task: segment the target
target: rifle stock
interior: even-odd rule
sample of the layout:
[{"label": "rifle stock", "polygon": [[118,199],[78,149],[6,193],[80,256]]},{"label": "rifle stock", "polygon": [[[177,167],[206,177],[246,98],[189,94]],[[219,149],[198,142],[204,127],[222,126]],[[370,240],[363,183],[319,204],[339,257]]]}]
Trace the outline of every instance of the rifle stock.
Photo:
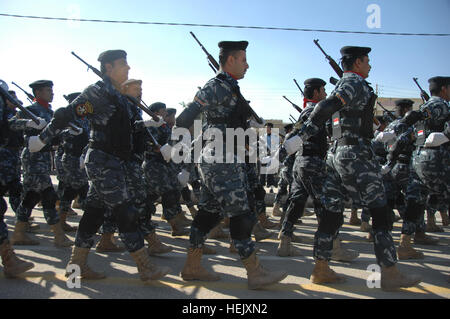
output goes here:
[{"label": "rifle stock", "polygon": [[421,97],[423,101],[423,102],[427,102],[430,98],[430,97],[427,93],[427,92],[423,90],[417,80],[419,79],[414,77],[413,76],[413,80],[416,84],[420,90]]},{"label": "rifle stock", "polygon": [[324,55],[327,60],[328,60],[330,65],[339,77],[342,78],[343,74],[343,71],[332,57],[327,54],[318,43],[319,41],[318,39],[314,40],[313,41]]},{"label": "rifle stock", "polygon": [[17,100],[1,87],[0,88],[0,93],[9,101],[17,107],[23,112],[25,113],[25,115],[35,122],[37,124],[39,124],[40,123],[38,118],[31,112],[20,104]]}]

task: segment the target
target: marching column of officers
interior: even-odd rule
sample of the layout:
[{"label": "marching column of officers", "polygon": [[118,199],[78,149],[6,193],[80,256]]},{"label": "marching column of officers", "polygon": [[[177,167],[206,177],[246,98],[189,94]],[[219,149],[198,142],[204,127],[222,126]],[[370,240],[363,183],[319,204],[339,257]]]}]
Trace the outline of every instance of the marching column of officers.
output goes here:
[{"label": "marching column of officers", "polygon": [[[302,241],[293,231],[304,213],[307,200],[311,198],[319,226],[314,237],[314,266],[310,279],[317,284],[345,282],[345,278],[329,268],[329,260],[353,261],[359,253],[342,247],[339,238],[339,230],[344,221],[343,213],[346,203],[363,210],[362,219],[374,247],[376,259],[381,268],[381,289],[390,290],[417,285],[422,280],[418,275],[402,273],[397,267],[397,259],[421,259],[425,256],[413,247],[411,242],[422,244],[436,244],[437,240],[427,235],[424,230],[436,231],[434,212],[439,211],[448,225],[450,165],[450,77],[434,77],[429,79],[431,98],[416,111],[412,110],[412,100],[397,100],[396,118],[391,122],[384,117],[377,117],[375,128],[373,114],[376,96],[366,79],[370,73],[369,48],[348,46],[341,49],[344,74],[328,97],[323,79],[311,78],[304,82],[304,109],[294,127],[285,127],[289,132],[271,162],[281,157],[280,192],[274,203],[274,216],[282,216],[279,224],[273,224],[267,219],[264,202],[265,191],[259,177],[259,164],[238,161],[236,149],[232,156],[234,163],[226,163],[229,156],[223,142],[223,162],[210,160],[215,154],[213,137],[205,139],[198,164],[177,164],[172,159],[171,131],[174,126],[190,128],[199,114],[203,115],[203,129],[214,128],[225,134],[227,128],[249,128],[250,115],[238,120],[245,106],[238,84],[249,68],[246,57],[247,41],[221,41],[219,45],[220,71],[197,92],[193,100],[176,119],[175,111],[159,101],[150,105],[150,110],[159,115],[159,120],[143,120],[139,105],[142,94],[142,80],[128,79],[129,68],[124,50],[108,50],[99,55],[102,79],[79,92],[66,95],[69,105],[52,112],[53,85],[52,81],[42,80],[30,83],[35,100],[27,109],[39,118],[38,124],[29,119],[4,96],[0,98],[1,121],[0,174],[0,251],[5,277],[12,278],[34,267],[32,263],[21,260],[14,252],[12,245],[40,245],[28,234],[40,226],[32,223],[32,210],[41,201],[45,219],[53,232],[55,247],[73,247],[69,263],[79,265],[82,279],[103,279],[105,274],[90,268],[87,259],[97,231],[102,234],[96,249],[100,252],[122,251],[112,236],[117,232],[137,266],[142,281],[162,279],[171,268],[153,264],[150,256],[171,252],[172,247],[161,242],[156,233],[157,224],[151,221],[159,197],[163,208],[162,216],[170,225],[173,236],[190,235],[187,257],[181,273],[183,280],[215,281],[220,279],[219,275],[205,269],[201,264],[202,254],[215,254],[214,250],[204,245],[207,238],[230,238],[230,251],[238,254],[247,272],[249,289],[257,289],[283,280],[288,273],[265,269],[258,258],[252,233],[257,241],[271,237],[266,228],[280,228],[277,256],[297,256],[301,253],[291,243]],[[70,205],[76,197],[83,211],[78,227],[72,227],[65,221],[71,212]],[[7,208],[5,194],[17,218],[13,233],[9,236],[3,218]],[[391,232],[395,220],[394,208],[400,213],[403,223],[399,247],[395,247]],[[50,179],[52,149],[57,146],[56,166],[59,184],[56,192]],[[193,217],[192,223],[185,217],[180,204],[181,195]],[[188,182],[198,200],[198,209],[194,207]],[[76,230],[74,243],[64,233]],[[17,98],[2,80],[2,89]],[[229,227],[229,235],[222,231],[223,222]],[[288,195],[282,210],[281,194]],[[424,221],[425,209],[428,213],[426,227]],[[366,226],[371,217],[372,227]]]}]

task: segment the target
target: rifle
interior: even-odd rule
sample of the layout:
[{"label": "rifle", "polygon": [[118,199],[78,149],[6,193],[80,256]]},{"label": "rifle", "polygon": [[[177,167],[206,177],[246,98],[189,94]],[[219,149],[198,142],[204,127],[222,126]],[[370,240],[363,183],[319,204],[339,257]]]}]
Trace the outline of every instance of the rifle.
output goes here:
[{"label": "rifle", "polygon": [[[151,116],[153,120],[158,121],[159,121],[159,119],[157,115],[146,107],[145,107],[138,102],[134,101],[133,99],[128,96],[125,95],[129,101],[130,101],[135,105],[141,109],[150,116]],[[88,67],[88,71],[90,69],[98,76],[102,79],[104,80],[104,77],[102,73],[96,68],[89,64],[72,51],[71,54],[73,55],[82,62]],[[159,144],[151,133],[149,129],[147,127],[147,132],[156,148],[160,148]]]},{"label": "rifle", "polygon": [[295,119],[290,113],[289,115],[290,117],[288,118],[292,121],[290,122],[293,122],[293,124],[297,121]]},{"label": "rifle", "polygon": [[285,97],[287,96],[283,96],[284,100],[285,98],[290,104],[291,102],[291,104],[300,114],[302,111],[302,110],[299,106],[292,102],[287,98]]},{"label": "rifle", "polygon": [[303,91],[297,82],[296,79],[293,79],[293,80],[300,91],[303,97],[304,97],[304,92]]},{"label": "rifle", "polygon": [[422,99],[424,103],[428,101],[430,98],[430,97],[427,93],[427,92],[423,90],[417,80],[419,79],[414,77],[413,76],[413,80],[416,84],[420,90],[420,94]]},{"label": "rifle", "polygon": [[[217,62],[214,58],[204,47],[201,43],[196,37],[193,32],[190,32],[190,33],[201,48],[207,56],[208,62],[209,65],[214,72],[217,73],[220,68],[219,64]],[[259,124],[263,124],[262,120],[251,107],[248,102],[242,95],[239,91],[240,98],[245,101],[245,105],[249,110],[251,114]]]},{"label": "rifle", "polygon": [[319,41],[318,39],[314,40],[313,41],[325,56],[326,59],[328,60],[330,65],[340,78],[342,78],[343,74],[343,72],[342,70],[333,58],[327,54],[326,53],[319,44],[318,41]]},{"label": "rifle", "polygon": [[5,91],[1,86],[0,88],[0,92],[4,97],[17,107],[23,112],[25,113],[25,115],[35,122],[37,124],[41,123],[40,122],[38,118],[31,112],[20,104],[20,102],[11,95],[10,95],[8,91]]},{"label": "rifle", "polygon": [[19,88],[19,89],[24,92],[27,97],[27,98],[31,104],[32,103],[33,103],[34,96],[29,93],[22,88],[14,82],[12,82],[12,84]]}]

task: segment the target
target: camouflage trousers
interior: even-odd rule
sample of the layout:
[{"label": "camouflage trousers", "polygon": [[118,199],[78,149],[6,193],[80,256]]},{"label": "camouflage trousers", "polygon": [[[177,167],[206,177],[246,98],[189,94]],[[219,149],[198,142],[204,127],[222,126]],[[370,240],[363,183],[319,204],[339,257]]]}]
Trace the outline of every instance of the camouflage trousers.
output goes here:
[{"label": "camouflage trousers", "polygon": [[293,169],[292,167],[288,167],[284,166],[280,171],[279,176],[278,186],[277,184],[278,190],[274,202],[278,204],[281,204],[282,198],[284,195],[288,194],[288,187],[292,184],[293,180],[292,173],[293,175]]},{"label": "camouflage trousers", "polygon": [[[246,259],[252,254],[255,249],[255,245],[251,238],[251,230],[256,222],[255,211],[251,209],[249,201],[248,192],[251,188],[249,184],[248,167],[243,163],[236,164],[218,163],[207,163],[203,162],[199,164],[199,174],[202,184],[199,202],[199,211],[203,210],[205,214],[209,214],[211,219],[219,220],[225,216],[230,217],[230,231],[233,242],[241,258]],[[200,230],[196,225],[197,214],[192,225],[190,239],[191,247],[197,247],[201,246],[206,238],[207,232]],[[233,219],[241,219],[246,221],[246,226],[244,232],[246,235],[237,239],[235,235],[238,225],[234,224]],[[211,229],[215,225],[209,225]]]},{"label": "camouflage trousers", "polygon": [[182,211],[180,201],[182,185],[179,182],[177,176],[179,172],[178,170],[178,166],[171,162],[167,163],[156,158],[147,158],[144,162],[143,166],[146,187],[148,196],[148,199],[153,205],[159,196],[161,199],[163,210],[163,216],[169,221]]},{"label": "camouflage trousers", "polygon": [[[79,196],[79,201],[82,207],[84,207],[86,203],[86,190],[88,187],[88,181],[85,169],[80,169],[80,164],[79,157],[70,154],[64,153],[61,159],[61,166],[62,170],[60,182],[64,181],[63,182],[63,189],[58,189],[60,201],[60,207],[62,211],[68,211],[72,200],[65,200],[63,197],[64,192],[64,188],[70,188],[75,193]],[[60,164],[56,164],[57,167]],[[77,196],[74,194],[75,198]]]},{"label": "camouflage trousers", "polygon": [[[339,227],[321,227],[329,223],[328,218],[336,224],[341,224],[344,208],[344,199],[348,198],[352,200],[354,206],[377,210],[387,207],[387,201],[379,164],[371,147],[367,145],[347,145],[334,148],[328,152],[327,161],[327,175],[323,184],[322,193],[322,200],[323,210],[319,223],[319,228],[315,235],[314,252],[314,258],[330,260],[333,243],[333,238],[336,234]],[[374,249],[378,264],[382,266],[391,266],[397,262],[396,252],[393,240],[387,229],[387,224],[378,229],[374,228]],[[337,229],[334,233],[324,232],[323,229]],[[388,208],[381,212],[388,215]],[[382,216],[382,220],[387,220],[388,216]],[[372,216],[378,220],[379,216]],[[334,213],[339,216],[330,215]]]},{"label": "camouflage trousers", "polygon": [[[448,153],[440,149],[422,149],[418,152],[414,152],[412,163],[412,167],[408,182],[406,198],[409,203],[416,203],[421,207],[428,205],[435,208],[444,207],[448,205],[450,190],[449,182],[450,178],[450,170],[446,164],[446,157]],[[412,235],[416,231],[421,232],[425,232],[424,212],[422,212],[416,221],[404,220],[402,230],[402,234]],[[435,199],[432,202],[426,200],[430,197]]]},{"label": "camouflage trousers", "polygon": [[35,205],[40,201],[42,202],[44,216],[48,225],[53,225],[59,222],[59,217],[55,208],[55,203],[57,199],[57,195],[53,187],[53,184],[50,176],[51,164],[51,157],[50,152],[44,152],[30,153],[26,147],[22,153],[21,159],[23,168],[23,193],[21,202],[16,213],[18,221],[27,222]]},{"label": "camouflage trousers", "polygon": [[[138,223],[133,220],[138,217],[137,211],[132,200],[132,195],[130,190],[132,181],[128,167],[127,162],[114,156],[97,149],[88,149],[85,161],[87,175],[89,182],[89,189],[86,204],[86,209],[83,215],[76,235],[75,244],[78,247],[91,248],[94,243],[93,237],[98,229],[103,223],[105,215],[109,210],[115,217],[118,225],[120,238],[129,252],[137,251],[144,246],[144,242],[143,235],[139,229]],[[125,232],[121,230],[127,225]],[[129,218],[134,221],[129,224]],[[117,214],[120,215],[118,219]]]},{"label": "camouflage trousers", "polygon": [[283,223],[281,232],[288,237],[293,235],[295,221],[296,222],[303,215],[306,202],[310,195],[313,200],[314,207],[316,212],[320,212],[322,188],[324,181],[326,177],[325,164],[324,160],[315,156],[296,156],[293,168],[293,179],[289,196],[289,203]]},{"label": "camouflage trousers", "polygon": [[0,148],[0,196],[3,196],[7,191],[9,194],[9,202],[14,212],[16,212],[18,207],[20,203],[22,191],[21,176],[20,167],[21,169],[20,157],[19,152],[20,151],[6,148]]},{"label": "camouflage trousers", "polygon": [[265,197],[265,191],[260,181],[260,175],[258,175],[258,170],[256,164],[246,163],[245,168],[247,176],[248,183],[247,194],[249,203],[251,210],[255,212],[257,216],[266,212]]},{"label": "camouflage trousers", "polygon": [[4,221],[4,215],[7,209],[7,204],[3,197],[0,197],[0,245],[2,245],[4,241],[8,239],[8,232],[6,223]]}]

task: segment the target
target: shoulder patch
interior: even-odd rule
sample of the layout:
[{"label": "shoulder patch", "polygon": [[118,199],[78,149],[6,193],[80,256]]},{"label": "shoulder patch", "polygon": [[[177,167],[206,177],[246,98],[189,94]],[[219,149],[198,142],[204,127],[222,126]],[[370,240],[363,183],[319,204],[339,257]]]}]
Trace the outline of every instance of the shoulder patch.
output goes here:
[{"label": "shoulder patch", "polygon": [[76,112],[78,116],[83,117],[90,113],[92,114],[93,112],[93,108],[92,104],[88,101],[84,102],[86,103],[78,104],[76,107]]}]

